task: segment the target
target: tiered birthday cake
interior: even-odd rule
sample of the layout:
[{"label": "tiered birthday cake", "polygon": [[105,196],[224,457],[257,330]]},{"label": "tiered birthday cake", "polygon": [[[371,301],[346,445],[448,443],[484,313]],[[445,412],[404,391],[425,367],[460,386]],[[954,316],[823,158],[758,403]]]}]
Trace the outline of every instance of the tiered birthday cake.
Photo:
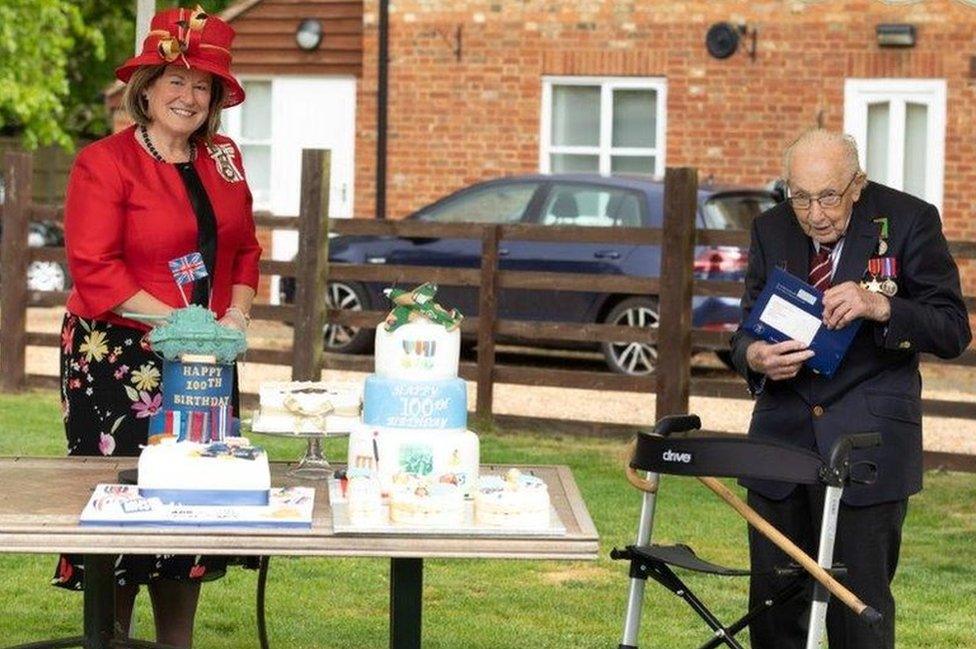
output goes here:
[{"label": "tiered birthday cake", "polygon": [[[353,429],[349,442],[348,465],[350,469],[367,469],[378,482],[383,496],[391,498],[391,512],[400,499],[412,500],[454,488],[460,497],[470,497],[478,484],[479,444],[477,435],[467,429],[467,395],[465,382],[457,376],[460,344],[459,325],[461,314],[446,311],[433,302],[435,286],[426,284],[410,292],[392,290],[388,293],[396,306],[385,323],[377,327],[375,342],[375,373],[365,381],[362,424]],[[397,475],[410,476],[410,480],[394,480]]]},{"label": "tiered birthday cake", "polygon": [[218,325],[212,312],[200,306],[189,306],[175,311],[149,334],[149,340],[154,350],[163,356],[162,408],[151,417],[149,425],[149,444],[141,453],[138,464],[138,487],[141,496],[184,505],[267,505],[270,486],[270,472],[266,453],[236,435],[231,406],[233,379],[233,362],[246,346],[242,332]]}]

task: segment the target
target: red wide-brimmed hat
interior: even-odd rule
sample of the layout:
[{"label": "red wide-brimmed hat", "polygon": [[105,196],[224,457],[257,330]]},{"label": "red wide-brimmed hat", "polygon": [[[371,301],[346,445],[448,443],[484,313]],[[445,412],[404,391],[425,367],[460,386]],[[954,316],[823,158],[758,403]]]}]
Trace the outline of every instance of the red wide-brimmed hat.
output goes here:
[{"label": "red wide-brimmed hat", "polygon": [[223,103],[224,107],[234,106],[244,101],[245,95],[243,88],[230,72],[231,55],[230,47],[236,32],[219,17],[207,15],[198,5],[196,9],[178,8],[161,11],[152,18],[149,35],[145,38],[141,53],[127,61],[116,70],[116,77],[123,82],[128,82],[135,70],[147,65],[183,64],[187,67],[208,72],[220,78],[226,91]]}]

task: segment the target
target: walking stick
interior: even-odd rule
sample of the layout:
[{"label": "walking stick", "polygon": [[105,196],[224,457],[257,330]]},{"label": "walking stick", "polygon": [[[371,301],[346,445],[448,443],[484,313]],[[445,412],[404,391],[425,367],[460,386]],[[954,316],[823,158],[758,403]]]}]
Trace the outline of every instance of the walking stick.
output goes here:
[{"label": "walking stick", "polygon": [[710,477],[697,477],[701,482],[739,513],[743,518],[793,559],[834,596],[852,610],[868,624],[874,624],[880,621],[882,616],[876,610],[862,602],[859,598],[841,584],[813,559],[718,480]]}]

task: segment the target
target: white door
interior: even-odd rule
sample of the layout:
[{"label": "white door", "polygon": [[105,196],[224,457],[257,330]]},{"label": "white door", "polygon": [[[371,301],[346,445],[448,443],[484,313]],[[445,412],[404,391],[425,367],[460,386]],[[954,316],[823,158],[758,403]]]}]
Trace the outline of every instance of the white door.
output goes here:
[{"label": "white door", "polygon": [[[302,150],[319,148],[331,150],[331,175],[328,213],[330,217],[349,218],[353,212],[356,80],[352,77],[314,77],[282,76],[269,78],[243,78],[242,82],[248,97],[242,106],[225,111],[227,133],[240,144],[256,210],[268,210],[277,215],[298,216],[300,203],[301,169]],[[281,230],[273,234],[271,257],[278,260],[291,260],[297,252],[297,232]],[[277,277],[272,280],[271,299],[274,304],[278,301]]]},{"label": "white door", "polygon": [[941,208],[943,193],[946,110],[946,81],[939,79],[848,79],[845,84],[845,131],[854,137],[858,144],[861,165],[870,179],[917,196]]}]

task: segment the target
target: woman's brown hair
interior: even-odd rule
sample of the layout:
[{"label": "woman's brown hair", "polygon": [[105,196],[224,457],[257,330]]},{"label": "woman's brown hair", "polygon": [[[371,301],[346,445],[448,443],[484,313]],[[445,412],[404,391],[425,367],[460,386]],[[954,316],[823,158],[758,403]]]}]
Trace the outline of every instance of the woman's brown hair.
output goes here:
[{"label": "woman's brown hair", "polygon": [[[148,111],[148,102],[144,94],[147,88],[164,74],[167,64],[143,66],[134,71],[126,87],[122,101],[123,107],[137,125],[146,126],[152,121]],[[192,134],[192,138],[201,140],[209,144],[220,127],[220,118],[225,92],[223,84],[217,76],[211,74],[211,94],[207,117],[203,124]]]}]

